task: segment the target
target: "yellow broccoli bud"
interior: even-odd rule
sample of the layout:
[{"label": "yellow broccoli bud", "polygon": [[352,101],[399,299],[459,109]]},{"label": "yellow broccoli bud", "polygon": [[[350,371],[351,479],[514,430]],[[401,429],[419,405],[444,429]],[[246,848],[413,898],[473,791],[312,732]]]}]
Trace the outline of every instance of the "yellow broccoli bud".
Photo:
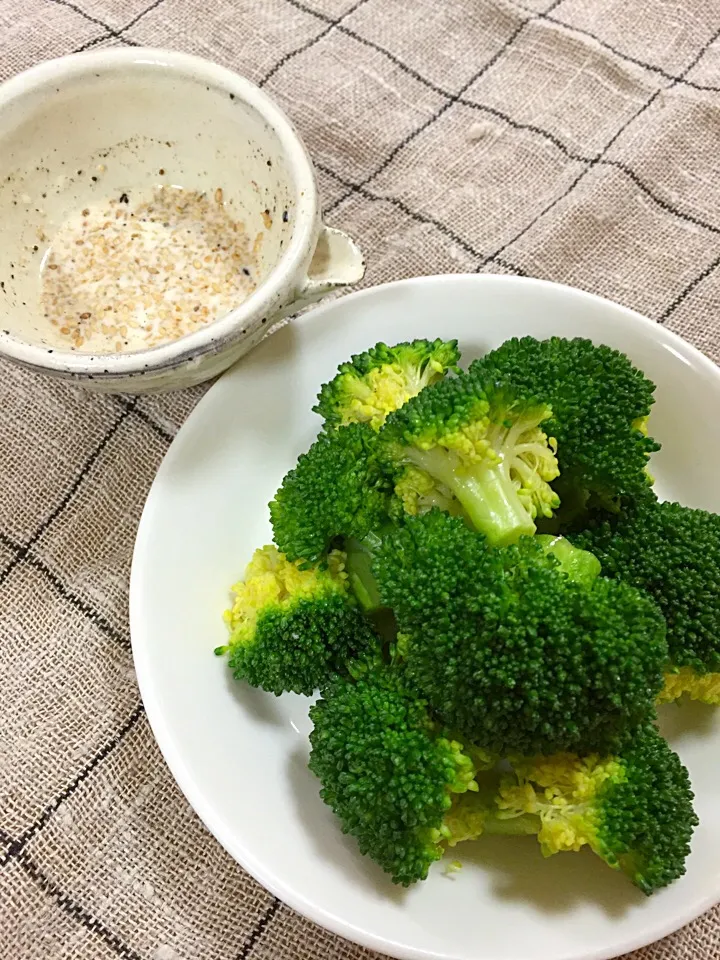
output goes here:
[{"label": "yellow broccoli bud", "polygon": [[677,700],[685,694],[692,699],[710,705],[720,705],[720,673],[715,672],[699,673],[689,667],[682,667],[676,670],[666,673],[664,686],[658,697],[658,703],[665,703]]}]

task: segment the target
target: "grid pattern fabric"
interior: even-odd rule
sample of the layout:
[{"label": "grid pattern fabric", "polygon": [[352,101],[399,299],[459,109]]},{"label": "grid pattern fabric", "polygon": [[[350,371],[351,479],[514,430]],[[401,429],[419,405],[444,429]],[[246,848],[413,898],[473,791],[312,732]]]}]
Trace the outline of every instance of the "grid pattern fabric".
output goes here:
[{"label": "grid pattern fabric", "polygon": [[[639,310],[684,336],[717,362],[720,349],[720,4],[704,0],[251,0],[4,0],[0,5],[0,80],[53,55],[125,45],[172,47],[216,60],[262,85],[292,117],[316,162],[327,221],[356,237],[368,258],[367,285],[419,274],[476,271],[536,276],[579,286]],[[138,694],[129,647],[127,597],[130,557],[142,503],[168,445],[204,388],[149,398],[102,397],[1,364],[0,377],[0,662],[4,679],[0,717],[0,951],[8,960],[371,960],[371,953],[333,937],[291,912],[245,874],[206,832],[174,784],[151,735]],[[717,909],[661,943],[633,955],[633,960],[720,960],[720,913]]]}]

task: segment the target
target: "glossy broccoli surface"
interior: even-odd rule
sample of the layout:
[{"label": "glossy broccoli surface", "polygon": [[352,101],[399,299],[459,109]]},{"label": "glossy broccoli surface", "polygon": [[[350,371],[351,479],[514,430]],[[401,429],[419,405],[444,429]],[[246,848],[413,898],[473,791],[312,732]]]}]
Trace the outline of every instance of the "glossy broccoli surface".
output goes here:
[{"label": "glossy broccoli surface", "polygon": [[445,724],[476,743],[496,752],[551,752],[567,749],[602,749],[649,716],[662,685],[667,652],[664,620],[652,599],[627,584],[588,574],[584,554],[580,579],[572,579],[546,544],[528,536],[512,547],[495,548],[460,520],[437,510],[407,520],[384,537],[373,567],[383,604],[393,609],[399,628],[397,648],[409,682],[420,692]]},{"label": "glossy broccoli surface", "polygon": [[662,700],[672,700],[684,695],[709,703],[720,703],[720,516],[702,510],[685,507],[677,503],[661,503],[652,498],[639,498],[621,512],[572,537],[574,543],[592,551],[600,560],[604,573],[645,591],[654,598],[666,620],[669,657],[665,687],[661,695]]},{"label": "glossy broccoli surface", "polygon": [[545,433],[544,422],[552,415],[548,405],[525,391],[515,392],[464,373],[431,385],[389,417],[379,435],[379,449],[395,479],[395,491],[409,514],[421,513],[428,506],[446,507],[454,498],[475,528],[496,544],[512,543],[521,536],[534,533],[536,516],[550,516],[560,502],[549,483],[559,475],[554,440]]},{"label": "glossy broccoli surface", "polygon": [[338,680],[310,710],[312,722],[310,768],[322,782],[321,796],[339,817],[343,831],[355,837],[361,852],[370,856],[398,883],[406,886],[427,876],[429,866],[443,855],[443,844],[452,834],[443,821],[452,807],[453,796],[478,789],[474,779],[479,764],[487,764],[488,756],[480,752],[465,752],[461,743],[444,735],[430,717],[425,701],[409,690],[399,673],[378,667],[356,680]]},{"label": "glossy broccoli surface", "polygon": [[224,616],[230,631],[229,643],[215,650],[218,655],[227,654],[235,677],[276,695],[289,691],[309,695],[343,670],[351,659],[368,653],[377,647],[378,641],[368,621],[362,616],[348,590],[343,554],[335,552],[330,555],[326,569],[302,568],[287,560],[273,545],[256,550],[242,581],[233,586],[233,605]]},{"label": "glossy broccoli surface", "polygon": [[647,724],[622,740],[613,754],[580,756],[568,753],[528,758],[512,758],[514,775],[505,777],[499,792],[498,804],[504,816],[517,817],[526,829],[529,816],[539,819],[538,838],[546,856],[562,851],[576,851],[587,845],[610,866],[623,872],[631,881],[648,895],[683,875],[693,831],[698,822],[693,807],[693,796],[687,771],[678,757],[652,724]]},{"label": "glossy broccoli surface", "polygon": [[560,481],[556,486],[563,502],[575,514],[590,501],[608,505],[620,499],[644,493],[652,481],[647,471],[649,455],[660,447],[647,433],[647,422],[654,399],[655,385],[620,351],[581,338],[569,339],[555,337],[545,340],[523,337],[509,340],[471,365],[471,372],[478,376],[495,378],[511,387],[534,395],[551,408],[551,414],[544,425],[546,432],[556,439]]},{"label": "glossy broccoli surface", "polygon": [[388,414],[396,410],[426,387],[440,379],[450,370],[456,369],[460,354],[455,340],[445,341],[420,339],[389,346],[381,342],[365,352],[352,356],[349,362],[341,364],[335,377],[321,388],[314,411],[324,418],[326,429],[353,423],[367,423],[376,430],[381,426]]},{"label": "glossy broccoli surface", "polygon": [[299,458],[295,467],[287,474],[269,507],[275,544],[289,559],[315,563],[322,560],[337,537],[354,537],[361,539],[385,521],[393,485],[380,469],[377,458],[377,435],[368,424],[352,424],[328,433],[322,433],[308,451]]}]

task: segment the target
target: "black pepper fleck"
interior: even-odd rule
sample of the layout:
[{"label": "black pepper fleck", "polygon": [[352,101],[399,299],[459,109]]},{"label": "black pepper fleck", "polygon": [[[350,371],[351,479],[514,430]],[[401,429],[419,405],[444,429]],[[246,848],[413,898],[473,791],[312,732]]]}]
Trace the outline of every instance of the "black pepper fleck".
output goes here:
[{"label": "black pepper fleck", "polygon": [[233,100],[235,99],[235,95],[232,93],[230,93],[229,96],[231,100]]},{"label": "black pepper fleck", "polygon": [[250,272],[248,268],[247,267],[243,267],[243,273],[247,276],[249,277],[250,276]]},{"label": "black pepper fleck", "polygon": [[33,248],[33,252],[37,252],[39,248],[38,245],[34,245]]},{"label": "black pepper fleck", "polygon": [[93,182],[97,182],[98,179],[97,176],[92,176],[91,179]]},{"label": "black pepper fleck", "polygon": [[267,161],[267,165],[268,167],[272,167],[272,162],[269,158]]},{"label": "black pepper fleck", "polygon": [[288,210],[284,210],[282,216],[283,223],[284,222],[288,222],[289,217]]},{"label": "black pepper fleck", "polygon": [[159,171],[158,171],[161,176],[165,174],[165,170],[164,168],[160,168]]}]

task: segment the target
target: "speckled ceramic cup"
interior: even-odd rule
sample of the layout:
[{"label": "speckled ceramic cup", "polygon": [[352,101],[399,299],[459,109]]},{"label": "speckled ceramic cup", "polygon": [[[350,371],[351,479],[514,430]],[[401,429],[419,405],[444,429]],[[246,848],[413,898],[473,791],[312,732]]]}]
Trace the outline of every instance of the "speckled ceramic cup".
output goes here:
[{"label": "speckled ceramic cup", "polygon": [[[136,393],[189,386],[215,376],[253,347],[275,321],[315,300],[334,287],[358,281],[365,271],[361,253],[349,237],[322,224],[313,166],[302,142],[284,113],[255,85],[226,69],[194,57],[167,51],[133,48],[82,54],[44,63],[0,85],[0,355],[40,372],[73,379],[99,391]],[[150,190],[161,183],[207,193],[221,187],[227,205],[257,241],[257,286],[250,296],[227,314],[180,339],[139,352],[92,354],[58,344],[41,304],[40,264],[56,229],[72,214],[111,195]]]}]

